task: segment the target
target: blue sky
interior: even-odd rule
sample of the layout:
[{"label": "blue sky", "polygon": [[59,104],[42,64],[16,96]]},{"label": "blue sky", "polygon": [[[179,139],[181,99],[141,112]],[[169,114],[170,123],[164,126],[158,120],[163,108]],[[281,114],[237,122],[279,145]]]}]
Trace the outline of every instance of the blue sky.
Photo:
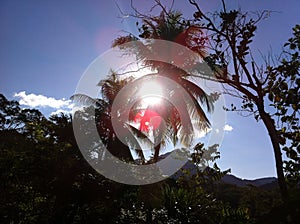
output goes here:
[{"label": "blue sky", "polygon": [[[47,1],[29,0],[25,1],[9,0],[2,0],[0,4],[0,72],[1,76],[0,87],[0,92],[5,94],[9,99],[23,99],[23,103],[42,102],[48,102],[52,107],[38,106],[43,112],[47,113],[61,109],[68,110],[69,104],[68,98],[74,93],[78,81],[89,64],[98,56],[110,48],[112,39],[122,34],[122,30],[136,33],[135,21],[129,18],[120,18],[120,13],[114,1],[93,0],[81,1]],[[226,131],[221,150],[221,158],[219,162],[221,168],[232,168],[232,173],[240,177],[250,179],[268,176],[276,176],[272,149],[265,129],[261,123],[257,123],[254,119],[241,117],[234,113],[228,113],[227,122],[234,130]],[[273,0],[259,1],[231,0],[229,6],[241,6],[243,10],[255,11],[265,9],[274,11],[268,19],[261,22],[253,48],[255,52],[261,51],[266,54],[272,49],[273,53],[278,53],[282,45],[291,35],[291,29],[296,23],[300,23],[300,16],[299,12],[300,4],[299,0],[289,0],[285,1]],[[199,1],[205,11],[213,11],[220,7],[219,0]],[[175,1],[174,9],[179,9],[187,15],[191,15],[193,8],[184,1]],[[136,1],[136,6],[143,10],[152,5],[152,1]],[[128,12],[130,5],[130,0],[118,1],[121,9]],[[229,106],[232,100],[226,96],[226,101]],[[17,93],[20,97],[13,97]]]}]

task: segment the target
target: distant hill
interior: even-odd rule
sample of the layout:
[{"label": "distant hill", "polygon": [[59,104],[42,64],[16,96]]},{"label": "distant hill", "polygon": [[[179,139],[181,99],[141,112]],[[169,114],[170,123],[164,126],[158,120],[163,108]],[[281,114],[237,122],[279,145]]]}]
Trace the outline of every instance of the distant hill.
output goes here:
[{"label": "distant hill", "polygon": [[[257,187],[267,190],[270,190],[275,188],[278,187],[277,178],[273,177],[268,177],[260,178],[253,180],[242,179],[230,174],[226,174],[221,180],[222,183],[234,185],[238,187],[243,187],[251,185]],[[197,167],[190,161],[188,161],[182,168],[182,169],[191,171],[190,172],[191,175],[196,174],[196,171]],[[176,179],[183,174],[181,170],[180,170],[171,177],[175,179]],[[160,159],[163,159],[171,153],[167,153],[160,156]]]},{"label": "distant hill", "polygon": [[221,180],[223,182],[229,184],[235,185],[239,187],[244,187],[248,185],[250,185],[266,189],[271,189],[275,187],[277,187],[277,178],[273,177],[260,178],[258,179],[252,180],[242,179],[237,177],[233,175],[227,174],[229,175],[225,175]]}]

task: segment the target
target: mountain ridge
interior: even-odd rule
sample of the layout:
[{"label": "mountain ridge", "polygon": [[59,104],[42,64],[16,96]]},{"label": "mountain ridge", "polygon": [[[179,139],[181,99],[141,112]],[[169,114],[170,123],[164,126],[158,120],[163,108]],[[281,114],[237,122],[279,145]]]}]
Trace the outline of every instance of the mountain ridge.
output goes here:
[{"label": "mountain ridge", "polygon": [[[219,182],[221,183],[233,185],[240,187],[253,186],[268,190],[278,187],[277,177],[265,177],[257,178],[252,180],[248,179],[244,179],[236,176],[233,174],[226,174]],[[189,160],[186,163],[183,167],[171,176],[171,178],[178,179],[183,173],[182,169],[185,170],[189,170],[189,173],[192,175],[196,174],[197,170],[196,172],[197,167],[194,163]],[[172,153],[168,152],[159,156],[159,160],[163,160],[164,159]],[[212,168],[207,167],[211,170]],[[137,159],[136,162],[138,161]]]},{"label": "mountain ridge", "polygon": [[274,183],[274,185],[277,184],[277,178],[275,177],[265,177],[259,178],[252,180],[244,179],[237,177],[232,174],[227,174],[223,177],[222,177],[221,181],[225,183],[235,185],[239,187],[244,187],[250,185],[258,187],[262,187],[269,184]]},{"label": "mountain ridge", "polygon": [[[237,186],[238,187],[253,186],[265,189],[274,189],[274,188],[278,187],[277,177],[264,177],[253,179],[254,180],[240,178],[238,177],[233,174],[226,174],[225,176],[221,178],[220,182],[223,183]],[[197,173],[196,172],[197,167],[194,163],[189,160],[182,168],[182,169],[187,170],[189,170],[189,173],[193,175]],[[171,176],[176,179],[183,174],[181,169],[174,174]],[[160,158],[163,159],[167,157],[170,153],[168,153],[161,155]]]}]

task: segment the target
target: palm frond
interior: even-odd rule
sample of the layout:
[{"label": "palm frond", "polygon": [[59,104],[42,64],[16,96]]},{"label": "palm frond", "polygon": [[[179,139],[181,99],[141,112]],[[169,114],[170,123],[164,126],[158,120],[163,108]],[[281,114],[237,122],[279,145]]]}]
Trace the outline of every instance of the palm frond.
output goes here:
[{"label": "palm frond", "polygon": [[182,86],[186,89],[188,93],[190,93],[198,100],[207,107],[207,111],[210,112],[212,112],[214,108],[213,105],[213,104],[210,100],[208,96],[203,89],[191,81],[186,79],[187,78],[181,78],[179,82],[180,82]]},{"label": "palm frond", "polygon": [[[148,135],[144,133],[140,130],[136,128],[132,125],[127,123],[126,125],[129,129],[130,134],[126,136],[130,136],[128,138],[128,143],[131,147],[135,151],[142,161],[143,162],[145,162],[145,158],[143,152],[143,148],[145,148],[146,147],[151,150],[153,151],[154,149],[154,144],[150,139]],[[131,136],[129,135],[132,134]],[[143,144],[143,147],[142,146]]]},{"label": "palm frond", "polygon": [[91,105],[96,106],[98,102],[98,99],[93,98],[85,94],[74,94],[74,95],[69,98],[73,101],[73,102],[78,103],[85,105],[89,105],[89,106]]},{"label": "palm frond", "polygon": [[121,36],[115,39],[112,44],[112,47],[115,47],[120,46],[129,42],[138,40],[139,39],[131,34],[126,36]]},{"label": "palm frond", "polygon": [[152,146],[153,144],[154,143],[150,140],[149,136],[144,133],[143,132],[132,125],[128,123],[126,123],[126,125],[129,129],[134,135],[136,137],[142,140],[142,142],[146,144],[148,146]]},{"label": "palm frond", "polygon": [[183,96],[181,93],[177,92],[175,92],[171,97],[170,101],[172,102],[176,102],[180,115],[179,138],[181,143],[186,146],[190,144],[190,143],[193,138],[193,127],[189,111],[188,106],[183,98]]},{"label": "palm frond", "polygon": [[194,105],[189,107],[189,111],[191,118],[195,122],[197,123],[199,127],[207,128],[210,127],[210,122],[202,108],[198,101],[192,96],[191,97],[192,101],[193,99],[193,103]]}]

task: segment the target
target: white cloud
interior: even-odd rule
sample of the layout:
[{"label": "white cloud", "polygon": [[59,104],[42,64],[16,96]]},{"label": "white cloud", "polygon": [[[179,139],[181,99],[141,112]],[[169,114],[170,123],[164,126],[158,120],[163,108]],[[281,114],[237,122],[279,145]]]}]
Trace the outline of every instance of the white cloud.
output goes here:
[{"label": "white cloud", "polygon": [[226,124],[223,129],[224,131],[228,131],[229,132],[233,130],[233,127],[227,124]]},{"label": "white cloud", "polygon": [[28,106],[33,108],[38,107],[48,107],[57,109],[66,108],[64,107],[70,108],[71,106],[71,100],[67,100],[63,98],[58,100],[52,97],[47,97],[42,95],[30,94],[26,94],[25,90],[21,92],[17,93],[14,94],[14,97],[18,97],[20,105],[23,105]]},{"label": "white cloud", "polygon": [[14,94],[14,97],[19,98],[19,101],[20,105],[23,105],[27,107],[34,108],[41,110],[41,112],[47,115],[57,115],[61,113],[67,114],[71,113],[73,106],[72,101],[64,98],[60,99],[56,99],[52,97],[48,97],[43,95],[37,95],[32,93],[27,95],[25,91],[22,91]]}]

